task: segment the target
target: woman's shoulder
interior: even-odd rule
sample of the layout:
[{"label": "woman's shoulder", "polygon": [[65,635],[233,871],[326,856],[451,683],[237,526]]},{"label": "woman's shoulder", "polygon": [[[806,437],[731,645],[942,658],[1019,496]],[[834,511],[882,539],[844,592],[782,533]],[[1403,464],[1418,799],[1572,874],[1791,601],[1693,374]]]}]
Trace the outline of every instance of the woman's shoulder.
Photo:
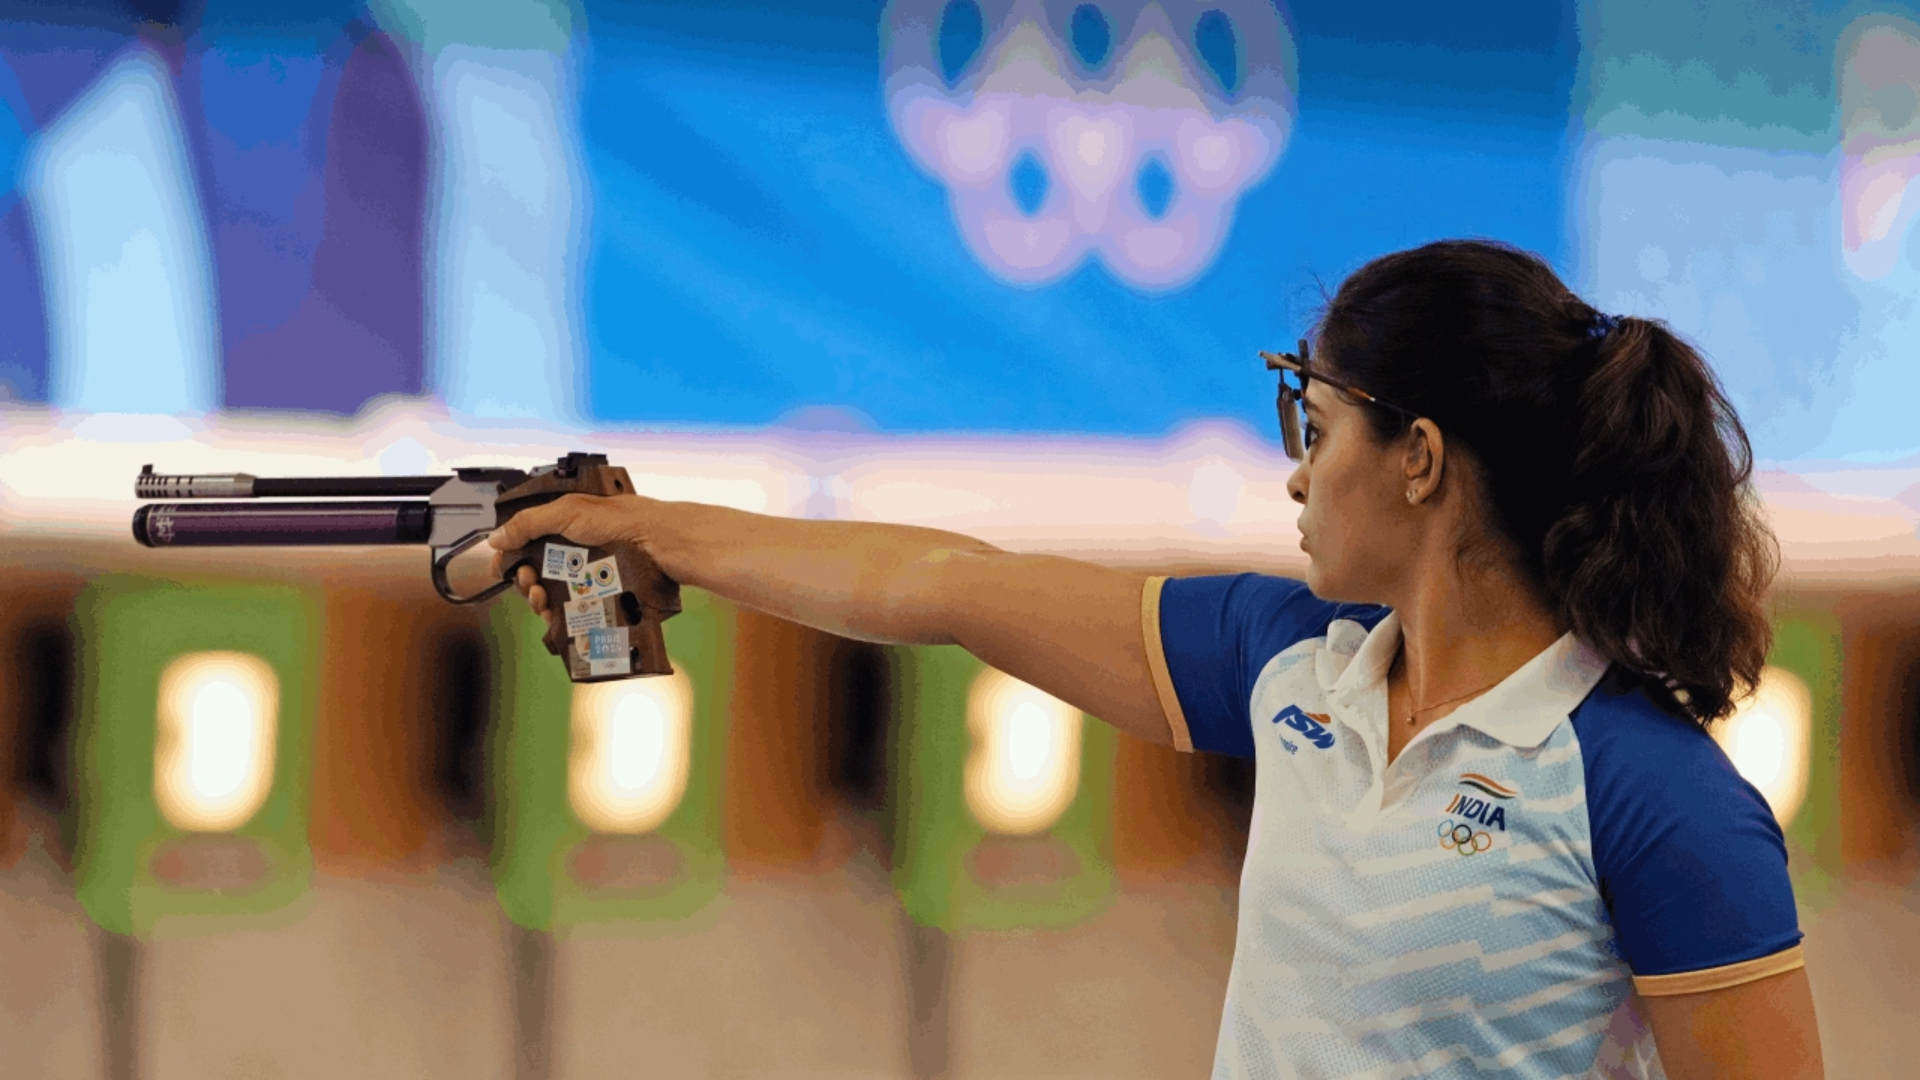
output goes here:
[{"label": "woman's shoulder", "polygon": [[1171,578],[1164,584],[1163,609],[1170,601],[1185,610],[1218,619],[1222,626],[1238,628],[1275,645],[1286,645],[1325,636],[1333,623],[1346,619],[1369,631],[1390,613],[1385,606],[1328,601],[1316,596],[1302,580],[1276,575],[1250,572],[1237,574]]},{"label": "woman's shoulder", "polygon": [[1668,779],[1739,781],[1739,772],[1703,726],[1662,706],[1644,687],[1620,676],[1618,667],[1609,671],[1569,717],[1587,767],[1590,786],[1597,777],[1604,782],[1655,783]]},{"label": "woman's shoulder", "polygon": [[1707,729],[1662,707],[1643,688],[1609,674],[1572,714],[1572,723],[1584,765],[1587,802],[1596,863],[1603,874],[1645,856],[1659,844],[1692,850],[1702,861],[1720,858],[1729,844],[1754,845],[1754,854],[1784,864],[1784,847],[1780,829],[1764,796],[1744,778]]},{"label": "woman's shoulder", "polygon": [[1709,970],[1771,956],[1791,947],[1799,938],[1783,833],[1763,795],[1742,777],[1712,736],[1697,724],[1662,708],[1645,690],[1609,677],[1573,712],[1573,725],[1584,764],[1592,862],[1618,936],[1618,946],[1637,977]]},{"label": "woman's shoulder", "polygon": [[[1150,580],[1142,603],[1150,666],[1179,741],[1181,731],[1189,732],[1192,747],[1244,756],[1254,756],[1249,703],[1258,679],[1274,660],[1296,648],[1309,653],[1320,645],[1357,647],[1357,642],[1387,615],[1387,608],[1334,603],[1317,598],[1302,581],[1273,575],[1244,573]],[[1338,631],[1338,641],[1329,641],[1330,630]],[[1360,625],[1342,628],[1342,619]]]}]

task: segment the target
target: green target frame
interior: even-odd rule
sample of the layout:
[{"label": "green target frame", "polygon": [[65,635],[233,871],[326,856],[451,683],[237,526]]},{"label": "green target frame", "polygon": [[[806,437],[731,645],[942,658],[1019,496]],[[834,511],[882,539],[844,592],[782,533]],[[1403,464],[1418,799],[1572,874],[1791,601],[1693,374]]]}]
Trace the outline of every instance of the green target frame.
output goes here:
[{"label": "green target frame", "polygon": [[1832,612],[1812,607],[1784,609],[1776,618],[1774,642],[1767,663],[1793,673],[1808,685],[1811,701],[1807,788],[1800,809],[1784,831],[1797,856],[1789,862],[1796,897],[1804,908],[1817,913],[1838,897],[1844,865],[1840,844],[1839,797],[1839,736],[1841,719],[1844,652],[1840,622]]},{"label": "green target frame", "polygon": [[[167,916],[256,916],[284,908],[305,893],[313,870],[307,832],[321,606],[312,591],[284,585],[178,581],[108,575],[92,581],[81,594],[75,616],[79,653],[78,712],[74,738],[77,896],[86,912],[102,929],[148,937]],[[264,660],[278,682],[272,775],[263,804],[243,825],[221,833],[193,833],[175,827],[162,815],[155,788],[160,680],[169,663],[186,654],[232,651]],[[156,860],[197,846],[225,845],[214,855],[231,860],[236,855],[254,867],[236,883],[197,885],[156,872]]]},{"label": "green target frame", "polygon": [[[600,838],[573,813],[568,792],[573,688],[560,661],[543,646],[544,622],[519,602],[496,604],[491,623],[500,662],[488,766],[496,799],[491,809],[492,867],[498,899],[511,922],[534,931],[626,933],[688,918],[718,897],[726,879],[721,827],[724,750],[729,716],[734,633],[731,607],[696,589],[682,590],[683,611],[663,624],[668,654],[675,669],[686,673],[694,689],[687,782],[682,798],[662,824],[641,838]],[[588,883],[578,869],[602,844],[620,852],[622,844],[676,868],[640,883]]]},{"label": "green target frame", "polygon": [[[1089,715],[1083,718],[1078,788],[1061,816],[1043,832],[1025,839],[994,837],[966,805],[964,772],[973,744],[967,717],[969,693],[986,665],[957,646],[898,648],[890,652],[895,708],[900,721],[894,747],[893,815],[896,889],[908,914],[918,923],[951,932],[1059,927],[1085,919],[1104,907],[1114,891],[1111,824],[1116,733]],[[999,848],[1019,858],[1023,847],[1046,863],[1051,871],[1032,880],[989,881],[977,871],[984,856]]]}]

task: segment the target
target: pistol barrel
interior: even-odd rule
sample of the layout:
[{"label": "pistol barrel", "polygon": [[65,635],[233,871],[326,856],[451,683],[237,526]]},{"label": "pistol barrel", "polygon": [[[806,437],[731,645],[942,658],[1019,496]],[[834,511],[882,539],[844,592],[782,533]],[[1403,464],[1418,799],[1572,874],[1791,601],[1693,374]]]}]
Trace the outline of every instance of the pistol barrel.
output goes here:
[{"label": "pistol barrel", "polygon": [[136,480],[136,498],[148,499],[317,498],[347,498],[370,499],[428,496],[453,477],[449,476],[278,478],[261,478],[242,473],[215,475],[175,475],[155,474],[149,464]]},{"label": "pistol barrel", "polygon": [[133,518],[133,535],[138,542],[147,547],[305,545],[391,545],[427,543],[431,533],[432,509],[427,501],[397,501],[281,503],[217,502],[159,503],[139,507]]}]

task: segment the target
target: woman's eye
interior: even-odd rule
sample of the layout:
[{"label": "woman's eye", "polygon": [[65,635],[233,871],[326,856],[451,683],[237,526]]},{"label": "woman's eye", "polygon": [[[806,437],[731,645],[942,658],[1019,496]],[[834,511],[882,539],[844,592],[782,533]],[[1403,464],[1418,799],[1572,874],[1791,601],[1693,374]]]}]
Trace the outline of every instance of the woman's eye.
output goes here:
[{"label": "woman's eye", "polygon": [[1306,448],[1311,448],[1317,440],[1320,434],[1319,429],[1316,424],[1309,420],[1304,426],[1303,439],[1303,443]]}]

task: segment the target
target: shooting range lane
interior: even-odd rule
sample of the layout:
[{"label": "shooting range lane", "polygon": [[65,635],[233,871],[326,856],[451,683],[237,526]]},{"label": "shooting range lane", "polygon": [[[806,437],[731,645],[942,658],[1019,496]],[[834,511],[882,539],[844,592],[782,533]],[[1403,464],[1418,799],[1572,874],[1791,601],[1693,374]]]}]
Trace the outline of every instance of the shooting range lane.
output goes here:
[{"label": "shooting range lane", "polygon": [[[552,977],[554,1063],[612,1062],[710,1025],[713,1010],[765,995],[761,1010],[790,1018],[755,1037],[702,1041],[687,1051],[719,1068],[790,1059],[795,1045],[840,1071],[893,1071],[932,1036],[944,1055],[953,1041],[946,1025],[980,1015],[973,998],[1005,996],[999,962],[967,962],[978,948],[957,940],[939,957],[914,948],[917,930],[889,889],[888,804],[900,768],[887,753],[893,720],[870,720],[863,748],[848,748],[845,657],[854,644],[750,613],[733,631],[768,646],[732,670],[730,694],[745,695],[715,730],[727,732],[724,842],[736,866],[716,903],[634,939],[607,920],[557,940]],[[416,553],[382,552],[346,568],[310,550],[246,564],[254,576],[306,582],[323,596],[315,626],[323,628],[306,834],[316,866],[298,905],[262,919],[190,920],[140,950],[132,994],[143,1051],[152,1063],[206,1070],[291,1038],[315,1066],[381,1070],[344,1044],[311,1041],[260,1009],[261,990],[288,971],[312,970],[303,1024],[349,1025],[421,1069],[490,1053],[487,1042],[453,1045],[445,1016],[476,1024],[511,1000],[508,953],[488,887],[476,891],[474,848],[422,772],[431,772],[435,721],[419,705],[433,680],[434,637],[466,631],[472,612],[441,603],[421,582]],[[367,918],[394,932],[373,968],[374,953],[325,942]],[[459,1001],[391,981],[412,967],[461,974]],[[174,572],[204,581],[235,572],[234,561],[184,551],[167,558]],[[207,1057],[215,1017],[247,1016],[254,1036]],[[606,1026],[593,1018],[654,998],[658,1024]],[[82,547],[64,556],[107,568],[121,563],[125,549]],[[1128,925],[1125,912],[1095,916],[1086,948]],[[834,986],[799,1000],[777,989],[830,972]],[[847,781],[848,764],[836,755],[872,757],[881,773]],[[910,1021],[914,1001],[938,1004],[938,1033]],[[527,655],[527,673],[555,678],[543,649]],[[161,1000],[165,986],[231,987]],[[915,995],[914,972],[929,963],[936,981]],[[1231,903],[1211,884],[1211,907],[1224,916]],[[1141,902],[1163,914],[1136,918],[1169,918],[1166,898]],[[1062,1038],[1071,1026],[1049,1025],[1035,1037]],[[777,814],[790,819],[769,830],[754,820]],[[634,973],[680,972],[666,984]],[[503,692],[517,677],[508,670],[493,677]],[[849,942],[866,962],[848,965]],[[815,941],[816,956],[792,946]],[[876,687],[861,692],[872,710]]]},{"label": "shooting range lane", "polygon": [[74,648],[71,619],[84,580],[77,574],[33,572],[0,559],[0,718],[0,956],[15,975],[0,982],[0,1064],[57,1080],[95,1078],[102,1073],[102,998],[95,943],[97,936],[74,894],[71,846],[61,828],[72,801],[70,757]]}]

